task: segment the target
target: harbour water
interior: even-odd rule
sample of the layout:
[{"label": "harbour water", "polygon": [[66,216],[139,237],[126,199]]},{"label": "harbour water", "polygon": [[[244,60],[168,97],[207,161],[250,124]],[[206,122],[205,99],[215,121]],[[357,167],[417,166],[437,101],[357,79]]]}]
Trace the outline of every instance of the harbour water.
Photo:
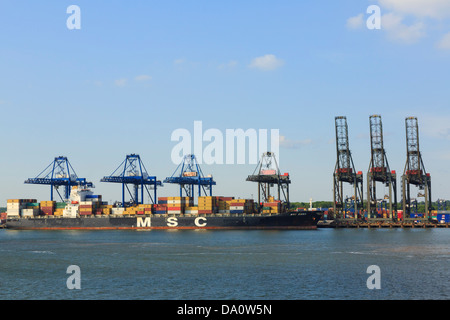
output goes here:
[{"label": "harbour water", "polygon": [[[91,299],[148,300],[327,300],[448,300],[450,296],[450,229],[322,229],[307,231],[169,231],[26,231],[0,230],[0,300],[64,300],[68,299],[85,300]],[[367,283],[372,274],[367,268],[374,265],[379,267],[379,279],[380,289],[369,289]],[[79,266],[79,289],[68,289],[68,280],[73,274],[67,272],[69,266]]]}]

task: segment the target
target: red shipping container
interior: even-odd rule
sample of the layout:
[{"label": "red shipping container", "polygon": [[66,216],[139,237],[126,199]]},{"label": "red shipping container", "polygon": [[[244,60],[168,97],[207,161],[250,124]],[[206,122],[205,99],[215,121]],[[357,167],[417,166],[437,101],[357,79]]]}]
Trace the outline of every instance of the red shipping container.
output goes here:
[{"label": "red shipping container", "polygon": [[234,197],[218,197],[223,201],[229,201],[234,200]]},{"label": "red shipping container", "polygon": [[198,210],[198,213],[201,214],[211,214],[214,212],[211,210]]},{"label": "red shipping container", "polygon": [[230,206],[243,206],[241,207],[245,206],[245,203],[239,202],[232,202],[231,201]]},{"label": "red shipping container", "polygon": [[183,208],[181,207],[167,207],[167,210],[180,210]]}]

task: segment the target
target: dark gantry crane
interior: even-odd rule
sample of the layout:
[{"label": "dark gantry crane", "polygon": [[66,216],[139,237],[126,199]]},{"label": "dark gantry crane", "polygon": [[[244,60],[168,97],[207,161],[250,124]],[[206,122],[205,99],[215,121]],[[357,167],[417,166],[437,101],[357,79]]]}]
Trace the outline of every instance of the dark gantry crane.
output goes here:
[{"label": "dark gantry crane", "polygon": [[[415,186],[419,188],[419,196],[424,197],[425,199],[425,211],[422,219],[427,220],[431,219],[432,202],[431,199],[431,175],[427,173],[425,168],[419,147],[419,134],[418,121],[416,117],[409,117],[405,119],[406,127],[407,160],[402,178],[403,215],[403,220],[421,220],[420,218],[414,217],[410,217],[412,205],[411,204],[411,185]],[[423,195],[420,191],[424,191]]]},{"label": "dark gantry crane", "polygon": [[[28,179],[23,183],[28,184],[50,185],[50,198],[52,202],[54,199],[54,190],[55,190],[63,202],[68,200],[70,196],[71,186],[80,186],[88,188],[95,187],[91,182],[87,182],[85,178],[79,178],[66,156],[60,156],[55,158],[54,161],[49,164],[37,177]],[[63,195],[58,191],[59,187],[63,187],[64,191]]]},{"label": "dark gantry crane", "polygon": [[353,186],[353,194],[350,199],[353,205],[354,213],[353,219],[358,219],[359,202],[362,211],[364,209],[363,190],[363,176],[362,171],[356,172],[351,153],[349,148],[348,129],[347,120],[345,116],[339,116],[335,118],[336,142],[337,156],[337,160],[333,176],[334,182],[333,188],[334,200],[333,208],[336,219],[346,219],[345,210],[348,206],[346,199],[344,197],[344,183],[347,183]]},{"label": "dark gantry crane", "polygon": [[276,200],[284,202],[287,208],[290,208],[289,191],[289,185],[291,181],[288,173],[281,174],[276,158],[276,155],[272,152],[265,152],[261,157],[252,175],[247,177],[246,181],[257,182],[258,184],[258,202],[259,206],[263,202],[269,202],[269,197],[271,197],[271,187],[276,186],[278,196]]},{"label": "dark gantry crane", "polygon": [[[125,190],[126,188],[131,198],[128,204],[144,204],[144,190],[146,191],[152,203],[155,203],[157,198],[157,187],[162,185],[161,181],[158,181],[155,176],[149,176],[149,175],[139,155],[135,154],[129,154],[125,159],[111,175],[103,177],[100,181],[103,182],[118,183],[122,184],[122,206],[126,207],[125,194]],[[153,198],[149,190],[153,188],[154,193]],[[132,193],[127,185],[132,185],[133,189]],[[139,193],[141,194],[139,198]]]},{"label": "dark gantry crane", "polygon": [[212,186],[216,184],[211,175],[205,177],[196,158],[194,154],[184,155],[183,159],[174,172],[171,177],[167,177],[164,181],[164,183],[178,184],[180,187],[180,197],[183,197],[183,194],[188,197],[194,197],[194,188],[198,186],[198,196],[202,196],[202,194],[206,196],[212,196]]},{"label": "dark gantry crane", "polygon": [[[391,171],[389,165],[384,147],[382,121],[380,115],[372,115],[370,118],[370,129],[371,151],[371,159],[367,176],[367,189],[368,197],[367,206],[368,218],[374,220],[381,220],[385,219],[377,216],[377,204],[388,201],[389,205],[389,218],[385,218],[392,221],[395,218],[394,211],[396,212],[397,208],[397,188],[396,173],[395,171]],[[382,200],[377,199],[376,182],[382,182],[385,186],[389,188],[389,194],[385,194]]]}]

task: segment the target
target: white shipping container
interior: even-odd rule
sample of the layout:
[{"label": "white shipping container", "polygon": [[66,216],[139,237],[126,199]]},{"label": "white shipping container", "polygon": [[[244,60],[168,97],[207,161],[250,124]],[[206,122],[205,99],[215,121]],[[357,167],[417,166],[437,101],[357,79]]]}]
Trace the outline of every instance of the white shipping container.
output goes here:
[{"label": "white shipping container", "polygon": [[78,206],[74,205],[69,205],[71,206],[67,206],[63,211],[63,217],[71,218],[75,218],[77,217],[79,212],[78,211]]},{"label": "white shipping container", "polygon": [[22,205],[21,205],[18,203],[7,203],[7,209],[18,209],[22,207],[24,206]]},{"label": "white shipping container", "polygon": [[19,217],[20,215],[20,209],[11,209],[7,210],[7,215],[8,219],[10,217]]},{"label": "white shipping container", "polygon": [[125,208],[111,208],[111,214],[116,214],[114,215],[123,214],[125,210]]},{"label": "white shipping container", "polygon": [[244,208],[244,206],[230,206],[230,210],[243,210]]},{"label": "white shipping container", "polygon": [[24,217],[33,217],[38,215],[39,214],[39,210],[33,209],[22,209],[21,212],[21,216]]}]

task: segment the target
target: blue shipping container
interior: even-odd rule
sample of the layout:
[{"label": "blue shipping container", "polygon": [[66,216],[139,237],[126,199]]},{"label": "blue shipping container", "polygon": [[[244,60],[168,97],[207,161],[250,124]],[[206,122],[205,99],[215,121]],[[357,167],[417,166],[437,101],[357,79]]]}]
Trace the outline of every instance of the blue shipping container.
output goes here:
[{"label": "blue shipping container", "polygon": [[450,223],[450,214],[437,214],[437,218],[438,222],[449,223]]}]

